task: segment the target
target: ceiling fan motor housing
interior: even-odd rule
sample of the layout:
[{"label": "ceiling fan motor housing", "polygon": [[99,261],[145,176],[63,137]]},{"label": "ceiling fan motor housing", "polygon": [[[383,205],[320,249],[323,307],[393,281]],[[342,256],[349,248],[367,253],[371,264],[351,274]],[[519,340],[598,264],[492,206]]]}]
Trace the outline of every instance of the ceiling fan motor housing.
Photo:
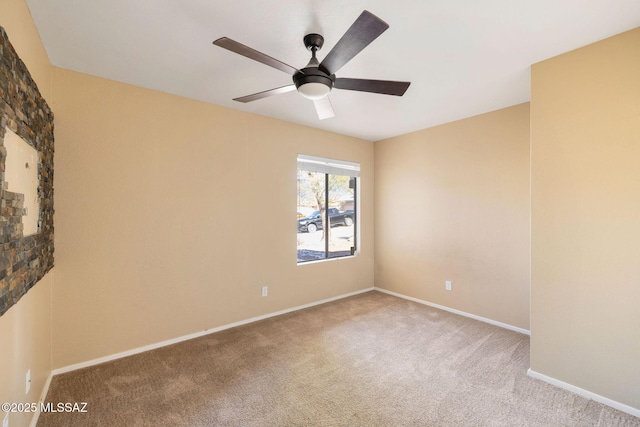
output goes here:
[{"label": "ceiling fan motor housing", "polygon": [[[318,99],[324,96],[332,89],[335,79],[334,75],[330,76],[316,67],[307,67],[302,69],[300,73],[295,73],[293,77],[293,81],[296,87],[301,94],[312,99]],[[305,93],[305,89],[310,90],[306,88],[302,89],[300,88],[305,85],[318,87],[319,84],[326,86],[327,89],[318,88],[321,95],[315,97],[309,92]]]}]

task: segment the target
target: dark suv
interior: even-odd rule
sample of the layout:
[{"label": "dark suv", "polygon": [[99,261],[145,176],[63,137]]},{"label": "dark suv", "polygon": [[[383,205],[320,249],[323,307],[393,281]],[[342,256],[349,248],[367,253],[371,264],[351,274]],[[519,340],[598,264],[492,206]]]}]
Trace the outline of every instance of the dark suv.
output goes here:
[{"label": "dark suv", "polygon": [[[312,212],[309,216],[302,218],[298,220],[298,232],[314,232],[317,230],[322,229],[322,218],[319,210],[317,210]],[[341,212],[336,208],[329,208],[329,221],[331,227],[342,225],[345,226],[349,226],[353,224],[354,211],[352,210]]]}]

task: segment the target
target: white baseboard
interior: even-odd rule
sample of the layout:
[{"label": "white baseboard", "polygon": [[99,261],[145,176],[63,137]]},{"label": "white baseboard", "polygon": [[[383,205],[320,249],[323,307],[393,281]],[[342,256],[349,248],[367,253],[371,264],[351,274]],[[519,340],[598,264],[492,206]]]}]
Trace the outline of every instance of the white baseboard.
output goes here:
[{"label": "white baseboard", "polygon": [[40,404],[45,402],[50,386],[52,379],[53,374],[50,372],[41,392],[40,398],[38,402],[38,409],[34,414],[30,423],[30,427],[36,427],[39,418],[40,412]]},{"label": "white baseboard", "polygon": [[534,371],[530,369],[527,372],[528,376],[548,383],[558,387],[572,392],[584,397],[598,402],[634,416],[636,417],[640,417],[640,409],[629,406],[602,396],[556,379]]},{"label": "white baseboard", "polygon": [[466,317],[487,323],[506,329],[521,333],[526,335],[530,335],[530,331],[525,329],[493,320],[455,309],[440,305],[416,298],[408,296],[377,287],[375,287],[374,290],[384,293],[415,302]]},{"label": "white baseboard", "polygon": [[365,289],[310,303],[279,311],[255,317],[225,325],[171,339],[106,356],[75,364],[59,368],[53,370],[52,375],[57,375],[100,364],[155,349],[196,338],[235,327],[240,326],[273,317],[292,312],[334,301],[375,290],[371,287]]}]

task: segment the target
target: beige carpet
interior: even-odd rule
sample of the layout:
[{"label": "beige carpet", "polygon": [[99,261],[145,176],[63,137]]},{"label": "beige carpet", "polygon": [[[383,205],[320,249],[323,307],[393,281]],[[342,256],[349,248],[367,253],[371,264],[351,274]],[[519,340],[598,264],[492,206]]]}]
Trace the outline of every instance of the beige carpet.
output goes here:
[{"label": "beige carpet", "polygon": [[475,426],[640,426],[639,419],[526,376],[529,365],[529,337],[520,334],[377,292],[360,295],[203,337],[112,362],[54,377],[47,402],[88,402],[87,414],[42,413],[37,426]]}]

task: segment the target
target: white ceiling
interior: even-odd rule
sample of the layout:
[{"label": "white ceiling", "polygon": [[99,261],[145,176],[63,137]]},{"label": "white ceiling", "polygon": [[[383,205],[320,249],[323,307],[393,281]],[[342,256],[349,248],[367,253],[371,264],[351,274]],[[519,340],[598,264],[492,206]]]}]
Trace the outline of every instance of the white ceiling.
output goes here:
[{"label": "white ceiling", "polygon": [[[530,99],[530,65],[537,62],[633,28],[640,26],[640,0],[352,0],[272,0],[27,0],[51,62],[56,66],[330,131],[374,141],[525,102]],[[311,56],[302,43],[304,34],[316,31],[325,37],[325,45],[318,55],[321,60],[365,8],[387,22],[391,27],[336,74],[341,77],[412,81],[403,98],[335,89],[330,96],[337,117],[319,121],[312,102],[293,92],[244,104],[231,99],[292,83],[289,75],[212,45],[212,40],[226,36],[298,68],[304,67]]]}]

